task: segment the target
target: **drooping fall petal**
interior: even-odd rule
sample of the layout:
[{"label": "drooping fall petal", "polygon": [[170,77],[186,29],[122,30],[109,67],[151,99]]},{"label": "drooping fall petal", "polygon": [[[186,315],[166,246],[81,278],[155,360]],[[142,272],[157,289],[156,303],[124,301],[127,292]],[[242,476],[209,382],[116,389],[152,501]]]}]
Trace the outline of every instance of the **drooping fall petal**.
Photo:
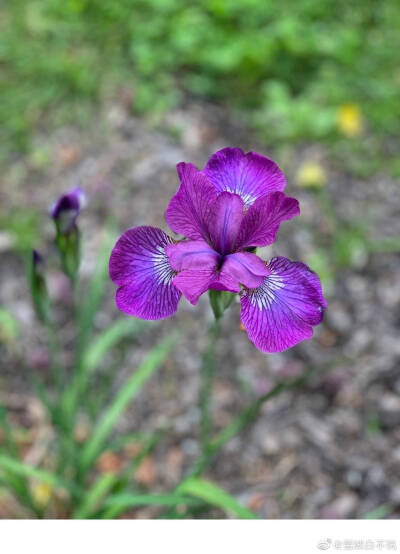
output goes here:
[{"label": "drooping fall petal", "polygon": [[319,277],[304,264],[299,262],[293,262],[283,257],[272,258],[267,266],[270,272],[260,287],[245,291],[241,297],[241,319],[249,337],[257,348],[265,352],[279,352],[285,350],[306,339],[311,339],[313,332],[313,326],[318,325],[322,320],[326,302],[323,296]]},{"label": "drooping fall petal", "polygon": [[164,248],[173,241],[160,229],[147,226],[142,226],[127,230],[118,240],[111,254],[109,265],[110,276],[114,283],[119,285],[116,295],[116,302],[119,309],[130,315],[150,320],[166,318],[172,315],[176,312],[181,293],[172,283],[175,273],[171,267]]}]

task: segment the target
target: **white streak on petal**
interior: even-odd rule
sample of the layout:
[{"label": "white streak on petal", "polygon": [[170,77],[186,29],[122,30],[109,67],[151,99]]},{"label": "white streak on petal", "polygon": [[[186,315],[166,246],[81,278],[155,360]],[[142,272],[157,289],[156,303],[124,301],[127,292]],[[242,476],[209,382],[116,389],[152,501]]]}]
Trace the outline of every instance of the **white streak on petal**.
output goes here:
[{"label": "white streak on petal", "polygon": [[253,306],[257,306],[259,310],[266,309],[270,309],[275,297],[274,291],[284,288],[284,284],[283,279],[279,276],[273,273],[266,278],[261,286],[253,291],[249,291],[249,300]]},{"label": "white streak on petal", "polygon": [[166,255],[164,246],[158,245],[156,249],[158,251],[152,255],[152,259],[155,270],[156,275],[158,284],[169,284],[172,280],[176,273],[172,269],[170,265],[168,257]]}]

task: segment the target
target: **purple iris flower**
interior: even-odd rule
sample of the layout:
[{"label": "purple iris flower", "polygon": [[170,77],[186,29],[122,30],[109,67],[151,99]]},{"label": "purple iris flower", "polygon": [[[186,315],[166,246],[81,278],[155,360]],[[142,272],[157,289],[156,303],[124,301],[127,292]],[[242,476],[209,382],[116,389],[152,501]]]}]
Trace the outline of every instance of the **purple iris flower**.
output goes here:
[{"label": "purple iris flower", "polygon": [[210,289],[240,293],[242,322],[250,338],[258,349],[267,352],[280,352],[313,335],[312,327],[321,322],[326,304],[319,279],[305,264],[278,257],[266,263],[254,253],[256,247],[267,246],[274,242],[281,222],[299,214],[298,200],[288,197],[282,192],[286,184],[285,176],[275,162],[256,153],[250,152],[246,154],[239,148],[226,148],[213,154],[201,172],[193,164],[179,163],[177,169],[181,183],[178,191],[171,200],[166,212],[166,220],[173,231],[184,236],[184,240],[176,241],[157,228],[142,226],[129,229],[118,240],[111,254],[109,269],[111,278],[118,287],[116,298],[117,307],[126,313],[144,319],[161,319],[172,315],[176,312],[181,293],[194,305],[204,292]]},{"label": "purple iris flower", "polygon": [[66,234],[70,232],[75,225],[75,223],[81,209],[85,207],[86,203],[86,196],[84,192],[80,187],[76,187],[69,192],[59,197],[59,199],[54,203],[50,209],[50,214],[57,226],[58,231],[62,234]]}]

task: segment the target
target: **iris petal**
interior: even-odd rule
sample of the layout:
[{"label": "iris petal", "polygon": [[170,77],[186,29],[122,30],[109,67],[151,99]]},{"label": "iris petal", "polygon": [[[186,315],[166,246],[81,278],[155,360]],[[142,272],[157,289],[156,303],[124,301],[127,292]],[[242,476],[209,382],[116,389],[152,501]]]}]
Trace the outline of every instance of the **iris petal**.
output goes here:
[{"label": "iris petal", "polygon": [[181,183],[179,190],[172,198],[166,211],[165,216],[168,224],[173,231],[194,240],[199,239],[208,239],[207,222],[212,203],[214,202],[217,196],[217,192],[213,186],[202,173],[197,170],[194,165],[185,163],[179,163],[177,168]]},{"label": "iris petal", "polygon": [[110,276],[114,283],[119,285],[116,295],[116,302],[119,309],[130,315],[150,320],[166,318],[172,315],[176,312],[181,293],[172,283],[175,273],[170,264],[164,248],[173,241],[160,229],[147,226],[128,229],[118,240],[111,254],[109,265]]},{"label": "iris petal", "polygon": [[248,247],[265,246],[272,244],[275,240],[281,222],[292,218],[300,213],[298,200],[288,197],[283,192],[275,192],[257,199],[247,212],[244,217],[238,234],[236,248],[241,249]]},{"label": "iris petal", "polygon": [[174,284],[192,304],[196,304],[200,296],[209,289],[214,286],[222,290],[228,290],[234,292],[239,292],[239,287],[237,281],[229,275],[220,276],[220,267],[223,257],[212,249],[205,241],[199,240],[197,241],[185,241],[172,245],[167,246],[166,251],[171,265],[175,270],[179,272],[173,280]]},{"label": "iris petal", "polygon": [[223,256],[214,251],[205,241],[184,241],[177,244],[167,245],[166,250],[172,268],[179,272],[174,279],[173,283],[191,303],[196,304],[200,295],[209,289],[225,290],[232,292],[239,292],[241,283],[247,287],[256,287],[262,284],[264,277],[270,273],[263,261],[253,254],[243,252]]},{"label": "iris petal", "polygon": [[249,337],[257,348],[265,352],[279,352],[285,350],[306,339],[311,339],[313,332],[312,327],[321,322],[326,304],[318,276],[309,269],[305,264],[298,262],[293,262],[283,257],[272,258],[267,266],[270,272],[258,288],[246,291],[241,298],[241,319]]},{"label": "iris petal", "polygon": [[248,288],[255,288],[261,285],[264,279],[269,273],[265,263],[259,257],[254,254],[245,252],[239,252],[227,256],[222,267],[221,273],[229,274],[241,284]]},{"label": "iris petal", "polygon": [[197,304],[199,297],[205,292],[210,289],[222,290],[232,292],[239,292],[240,288],[237,280],[228,273],[218,272],[217,268],[210,268],[212,267],[204,269],[190,269],[181,271],[173,280],[174,285],[180,290],[190,303],[194,305]]},{"label": "iris petal", "polygon": [[285,188],[286,184],[285,176],[276,163],[268,158],[254,152],[250,152],[246,154],[239,148],[224,148],[211,156],[206,165],[203,172],[219,193],[225,191],[237,194],[242,198],[248,208],[256,199],[264,196],[272,192],[281,191]]},{"label": "iris petal", "polygon": [[198,269],[213,268],[217,266],[220,257],[218,253],[213,250],[205,241],[201,240],[195,241],[184,241],[174,244],[167,244],[166,251],[171,267],[176,271],[180,271],[184,269]]},{"label": "iris petal", "polygon": [[209,215],[207,224],[210,241],[216,251],[224,255],[232,252],[234,246],[244,217],[244,202],[238,195],[227,192],[223,192],[217,197],[212,206]]}]

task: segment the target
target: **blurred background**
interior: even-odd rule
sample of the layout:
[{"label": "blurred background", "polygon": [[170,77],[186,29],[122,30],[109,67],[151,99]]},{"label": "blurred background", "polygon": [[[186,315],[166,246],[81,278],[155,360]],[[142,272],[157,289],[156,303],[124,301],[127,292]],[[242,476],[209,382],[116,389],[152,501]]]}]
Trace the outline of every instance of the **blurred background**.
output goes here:
[{"label": "blurred background", "polygon": [[[6,0],[0,7],[1,130],[0,153],[0,398],[8,413],[22,458],[47,465],[41,453],[53,434],[31,384],[32,373],[47,379],[50,362],[44,330],[35,322],[25,270],[29,250],[36,247],[46,258],[50,294],[55,306],[66,368],[72,365],[71,352],[76,335],[69,316],[70,285],[58,268],[48,207],[62,193],[79,184],[89,195],[88,207],[80,217],[84,252],[81,269],[84,284],[98,268],[98,253],[106,237],[109,245],[127,227],[144,224],[167,227],[162,214],[178,186],[175,163],[188,160],[202,168],[211,152],[228,145],[257,151],[276,160],[288,178],[287,194],[300,199],[301,217],[282,224],[277,242],[262,253],[263,258],[278,254],[303,261],[320,274],[328,304],[325,320],[311,340],[281,354],[267,355],[257,351],[240,328],[239,306],[234,304],[223,320],[223,337],[218,345],[212,408],[217,428],[224,426],[239,409],[280,382],[316,370],[306,383],[266,403],[256,425],[227,444],[208,469],[206,475],[263,518],[397,518],[400,512],[400,157],[400,3],[396,0],[350,0],[342,3],[325,0],[206,0],[190,5],[182,0],[64,0]],[[165,364],[130,407],[115,433],[164,427],[168,431],[135,470],[134,480],[145,490],[171,490],[197,455],[199,370],[211,314],[206,296],[195,309],[182,299],[177,316],[145,328],[133,339],[126,339],[116,356],[105,356],[93,389],[112,395],[111,378],[121,383],[159,337],[180,328],[180,340]],[[105,279],[104,301],[93,322],[97,332],[123,316],[114,305],[114,287]],[[0,483],[0,517],[23,517],[27,514]],[[107,451],[99,461],[97,472],[119,470],[120,456]],[[128,511],[126,517],[154,517],[153,507]],[[90,435],[91,421],[82,416],[75,432]]]}]

